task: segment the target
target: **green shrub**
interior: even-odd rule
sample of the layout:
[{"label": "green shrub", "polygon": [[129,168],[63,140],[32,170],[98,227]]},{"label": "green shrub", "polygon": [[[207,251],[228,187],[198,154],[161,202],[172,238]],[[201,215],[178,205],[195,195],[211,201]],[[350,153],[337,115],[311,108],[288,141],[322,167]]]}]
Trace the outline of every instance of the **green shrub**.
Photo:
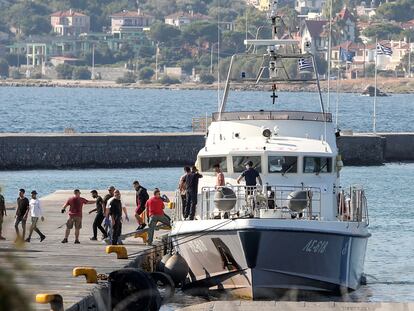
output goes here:
[{"label": "green shrub", "polygon": [[60,65],[56,66],[56,70],[58,79],[72,79],[73,71],[74,71],[74,67],[70,65],[66,64],[58,64]]},{"label": "green shrub", "polygon": [[123,77],[118,78],[116,81],[116,83],[121,84],[135,83],[136,81],[136,75],[134,73],[130,72],[126,72]]},{"label": "green shrub", "polygon": [[167,75],[165,75],[158,81],[162,84],[166,85],[175,84],[179,84],[181,83],[179,79],[171,77]]},{"label": "green shrub", "polygon": [[211,84],[215,81],[215,77],[214,76],[210,74],[209,74],[204,73],[200,74],[200,82],[203,83],[207,84]]},{"label": "green shrub", "polygon": [[72,75],[72,79],[77,80],[90,80],[92,74],[90,70],[86,66],[84,67],[75,67],[73,70]]},{"label": "green shrub", "polygon": [[150,67],[142,67],[144,68],[140,69],[138,76],[140,80],[150,80],[151,78],[154,74],[154,70]]}]

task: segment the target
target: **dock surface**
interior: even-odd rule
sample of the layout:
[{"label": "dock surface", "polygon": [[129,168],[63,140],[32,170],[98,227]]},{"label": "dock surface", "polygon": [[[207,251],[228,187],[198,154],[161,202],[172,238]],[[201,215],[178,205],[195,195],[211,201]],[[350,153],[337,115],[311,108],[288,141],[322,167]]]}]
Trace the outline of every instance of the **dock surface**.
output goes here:
[{"label": "dock surface", "polygon": [[[98,284],[87,284],[84,277],[72,277],[72,269],[79,266],[94,267],[98,273],[109,273],[124,267],[135,259],[131,258],[125,260],[117,259],[115,253],[109,254],[105,253],[106,244],[100,241],[101,235],[98,229],[98,241],[89,241],[92,234],[92,225],[95,215],[87,212],[95,208],[95,204],[85,205],[83,209],[83,222],[80,237],[81,244],[74,244],[74,228],[69,237],[69,243],[61,244],[66,227],[65,225],[68,215],[61,213],[61,207],[72,194],[72,191],[58,191],[50,195],[40,198],[45,219],[44,223],[39,221],[39,229],[46,235],[46,239],[42,242],[34,231],[31,242],[17,245],[13,242],[16,236],[14,229],[14,210],[7,210],[8,214],[3,225],[3,234],[7,240],[0,242],[0,263],[2,268],[13,269],[16,283],[26,294],[28,298],[33,304],[34,310],[51,310],[49,305],[34,304],[35,295],[39,293],[59,293],[63,298],[65,310],[77,303],[90,294],[92,290]],[[134,214],[135,191],[121,191],[122,199],[126,204],[130,221],[124,222],[123,233],[134,231],[137,226]],[[130,238],[124,241],[129,255],[151,248],[143,244],[142,239]],[[19,262],[23,263],[23,267],[17,269],[10,264],[9,255],[11,255],[14,263]],[[82,191],[81,196],[92,200],[89,191]],[[99,191],[100,195],[104,196],[107,191]],[[26,227],[28,232],[30,225],[29,218]],[[171,194],[167,193],[171,198]]]}]

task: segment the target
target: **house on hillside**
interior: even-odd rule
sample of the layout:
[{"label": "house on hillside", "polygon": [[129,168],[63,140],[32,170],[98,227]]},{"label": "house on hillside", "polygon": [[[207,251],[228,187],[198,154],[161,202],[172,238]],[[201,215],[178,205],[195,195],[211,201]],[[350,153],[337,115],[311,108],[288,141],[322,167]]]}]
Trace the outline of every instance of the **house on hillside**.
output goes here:
[{"label": "house on hillside", "polygon": [[300,15],[307,14],[310,12],[314,12],[319,13],[323,10],[322,9],[325,4],[325,0],[296,0],[295,3],[295,9]]},{"label": "house on hillside", "polygon": [[145,14],[139,9],[136,11],[129,11],[125,10],[121,12],[115,13],[111,15],[111,33],[117,38],[122,38],[141,33],[149,30],[151,25],[155,20],[153,16]]},{"label": "house on hillside", "polygon": [[[327,49],[328,47],[329,37],[325,26],[329,24],[327,20],[305,20],[301,22],[300,32],[300,36],[301,40],[300,45],[302,51],[304,52],[308,50],[316,55],[319,54],[326,54]],[[308,49],[305,47],[310,43],[310,48]]]},{"label": "house on hillside", "polygon": [[188,11],[190,12],[177,12],[169,15],[165,17],[165,24],[171,25],[180,28],[185,25],[191,24],[191,23],[199,21],[206,21],[210,20],[210,17],[199,13],[195,13],[192,11]]},{"label": "house on hillside", "polygon": [[369,19],[373,18],[375,15],[376,14],[375,1],[371,1],[371,6],[367,6],[365,2],[363,0],[360,5],[356,6],[356,15],[359,17],[366,17]]},{"label": "house on hillside", "polygon": [[336,39],[340,42],[350,41],[354,42],[356,38],[356,19],[352,13],[351,13],[347,7],[344,7],[336,16],[334,19],[334,22],[339,30],[340,36],[341,37]]},{"label": "house on hillside", "polygon": [[54,13],[50,15],[51,20],[50,21],[52,28],[53,32],[59,35],[64,36],[76,36],[82,33],[88,33],[90,30],[90,17],[82,13],[75,11],[71,9],[66,11],[59,11]]}]

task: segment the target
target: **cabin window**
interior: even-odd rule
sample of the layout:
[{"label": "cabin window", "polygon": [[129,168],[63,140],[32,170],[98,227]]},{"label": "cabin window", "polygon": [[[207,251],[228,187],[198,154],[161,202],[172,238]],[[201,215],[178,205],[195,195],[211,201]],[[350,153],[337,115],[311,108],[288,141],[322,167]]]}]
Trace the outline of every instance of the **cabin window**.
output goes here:
[{"label": "cabin window", "polygon": [[271,173],[297,173],[297,157],[291,156],[269,156],[268,159],[268,172]]},{"label": "cabin window", "polygon": [[204,172],[213,172],[214,170],[213,166],[219,164],[221,169],[223,172],[227,172],[227,161],[226,157],[202,157],[201,159],[200,157],[201,163],[201,171]]},{"label": "cabin window", "polygon": [[232,159],[233,163],[233,167],[234,173],[239,173],[243,172],[246,168],[245,169],[245,164],[248,160],[253,162],[253,168],[255,168],[260,174],[261,172],[261,157],[259,156],[233,156]]},{"label": "cabin window", "polygon": [[304,157],[304,165],[303,172],[306,173],[328,173],[332,172],[332,159],[327,157]]}]

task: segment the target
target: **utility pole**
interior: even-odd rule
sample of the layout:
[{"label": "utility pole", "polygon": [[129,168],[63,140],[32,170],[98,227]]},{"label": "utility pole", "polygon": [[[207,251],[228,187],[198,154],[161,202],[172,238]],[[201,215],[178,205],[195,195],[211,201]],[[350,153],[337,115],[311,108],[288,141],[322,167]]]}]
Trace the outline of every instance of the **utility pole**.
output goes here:
[{"label": "utility pole", "polygon": [[214,73],[213,72],[213,48],[214,44],[212,44],[211,47],[211,52],[210,67],[210,74]]},{"label": "utility pole", "polygon": [[155,72],[155,80],[158,81],[158,53],[159,45],[157,41],[156,48],[156,56],[155,54],[156,59]]},{"label": "utility pole", "polygon": [[95,80],[95,45],[93,42],[92,49],[92,80]]},{"label": "utility pole", "polygon": [[408,77],[411,78],[411,44],[410,39],[409,37],[408,44]]}]

